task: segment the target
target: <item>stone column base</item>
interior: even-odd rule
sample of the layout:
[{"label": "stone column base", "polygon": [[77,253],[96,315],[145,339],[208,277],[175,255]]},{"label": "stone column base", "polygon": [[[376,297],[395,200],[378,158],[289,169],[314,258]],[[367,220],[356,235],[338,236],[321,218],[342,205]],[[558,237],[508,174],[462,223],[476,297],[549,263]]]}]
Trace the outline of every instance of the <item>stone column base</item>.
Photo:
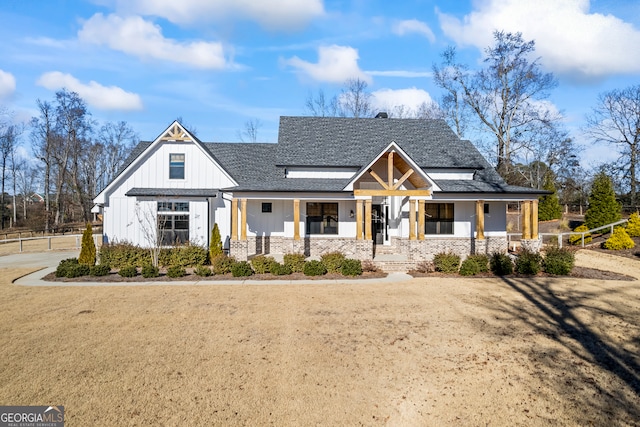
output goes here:
[{"label": "stone column base", "polygon": [[248,261],[248,240],[231,240],[230,243],[230,256],[235,257],[237,261]]},{"label": "stone column base", "polygon": [[535,253],[539,253],[541,249],[542,245],[542,243],[541,239],[522,239],[520,243],[521,243],[521,248],[530,252]]}]

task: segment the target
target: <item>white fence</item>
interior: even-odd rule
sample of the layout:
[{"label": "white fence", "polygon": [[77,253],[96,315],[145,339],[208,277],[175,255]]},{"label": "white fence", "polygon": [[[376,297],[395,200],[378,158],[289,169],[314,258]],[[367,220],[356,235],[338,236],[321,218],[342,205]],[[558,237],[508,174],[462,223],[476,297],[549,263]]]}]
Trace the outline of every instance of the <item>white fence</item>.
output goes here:
[{"label": "white fence", "polygon": [[[59,235],[39,237],[27,237],[23,238],[21,237],[9,239],[4,239],[0,240],[0,245],[18,242],[18,251],[21,253],[24,249],[24,242],[37,241],[47,241],[47,250],[52,250],[52,239],[64,239],[75,238],[75,249],[80,249],[81,245],[82,234],[73,234],[69,235]],[[98,247],[102,240],[102,234],[94,234],[93,236],[94,244]]]},{"label": "white fence", "polygon": [[[549,233],[539,233],[540,238],[544,241],[544,237],[556,238],[559,247],[562,248],[564,236],[568,238],[572,235],[581,235],[581,247],[585,246],[584,240],[586,235],[602,230],[608,230],[599,234],[613,233],[615,227],[627,223],[629,219],[622,219],[622,220],[586,231],[582,232],[577,232],[573,231],[569,232]],[[521,233],[507,233],[509,247],[511,247],[512,241],[519,241],[521,237]]]}]

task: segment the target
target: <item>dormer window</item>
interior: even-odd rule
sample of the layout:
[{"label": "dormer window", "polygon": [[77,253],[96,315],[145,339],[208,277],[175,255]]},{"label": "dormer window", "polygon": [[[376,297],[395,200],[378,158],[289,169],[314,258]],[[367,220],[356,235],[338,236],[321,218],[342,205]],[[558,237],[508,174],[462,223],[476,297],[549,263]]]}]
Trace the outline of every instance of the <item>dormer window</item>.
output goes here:
[{"label": "dormer window", "polygon": [[184,179],[185,167],[185,154],[170,153],[169,170],[169,179]]}]

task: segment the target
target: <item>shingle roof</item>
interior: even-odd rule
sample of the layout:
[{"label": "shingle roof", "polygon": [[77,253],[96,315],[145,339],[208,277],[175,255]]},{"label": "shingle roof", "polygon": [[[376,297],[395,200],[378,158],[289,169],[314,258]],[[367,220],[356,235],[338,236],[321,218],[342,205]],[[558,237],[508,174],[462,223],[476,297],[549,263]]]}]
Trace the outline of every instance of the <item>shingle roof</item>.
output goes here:
[{"label": "shingle roof", "polygon": [[[203,143],[197,140],[239,185],[228,189],[235,191],[276,191],[339,192],[349,183],[350,179],[285,178],[285,167],[299,166],[364,167],[383,151],[393,141],[423,169],[437,168],[472,169],[476,171],[473,180],[435,180],[443,193],[508,193],[541,194],[545,192],[529,188],[507,185],[470,141],[460,140],[444,120],[400,119],[364,119],[325,117],[281,117],[278,143]],[[125,162],[121,171],[133,162],[151,143],[141,141]]]}]

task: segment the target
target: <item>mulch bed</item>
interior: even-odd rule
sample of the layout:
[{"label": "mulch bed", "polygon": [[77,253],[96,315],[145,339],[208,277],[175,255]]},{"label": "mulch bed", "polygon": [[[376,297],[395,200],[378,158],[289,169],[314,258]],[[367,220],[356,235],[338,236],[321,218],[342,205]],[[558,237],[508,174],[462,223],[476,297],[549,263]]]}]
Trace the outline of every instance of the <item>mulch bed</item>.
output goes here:
[{"label": "mulch bed", "polygon": [[438,277],[449,278],[494,278],[498,277],[513,278],[536,278],[549,277],[558,278],[567,277],[588,279],[609,280],[636,281],[637,279],[633,277],[613,272],[584,267],[575,266],[569,276],[558,276],[549,274],[542,272],[535,276],[516,274],[501,276],[497,276],[492,273],[481,273],[474,276],[462,276],[458,274],[450,274],[435,272],[420,272],[413,270],[407,273],[413,277],[429,277],[434,278]]}]

